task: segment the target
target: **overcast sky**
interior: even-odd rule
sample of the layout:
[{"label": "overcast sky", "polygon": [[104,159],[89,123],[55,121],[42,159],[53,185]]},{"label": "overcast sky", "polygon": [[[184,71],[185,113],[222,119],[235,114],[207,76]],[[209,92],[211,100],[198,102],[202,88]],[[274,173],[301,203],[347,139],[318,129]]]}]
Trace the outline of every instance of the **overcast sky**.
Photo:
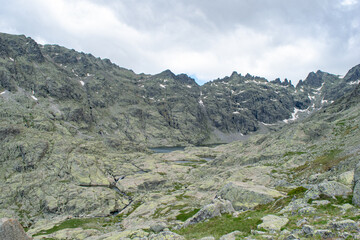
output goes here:
[{"label": "overcast sky", "polygon": [[229,75],[234,71],[243,74],[249,73],[253,75],[266,77],[269,81],[279,77],[283,80],[285,77],[296,83],[300,79],[304,79],[310,71],[322,70],[336,74],[343,75],[352,67],[360,63],[360,0],[10,0],[0,0],[0,32],[23,34],[31,37],[40,43],[58,44],[70,48],[92,54],[97,57],[108,58],[119,66],[131,69],[138,73],[142,72],[152,74],[168,69],[177,74],[186,73],[197,78],[200,83]]}]

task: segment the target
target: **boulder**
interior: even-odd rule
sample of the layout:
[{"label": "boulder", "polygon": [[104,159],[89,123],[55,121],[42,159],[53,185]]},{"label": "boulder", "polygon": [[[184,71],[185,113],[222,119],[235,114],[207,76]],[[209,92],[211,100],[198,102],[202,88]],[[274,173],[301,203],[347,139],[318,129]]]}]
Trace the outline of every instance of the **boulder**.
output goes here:
[{"label": "boulder", "polygon": [[354,171],[348,171],[346,172],[345,172],[338,176],[338,181],[343,184],[349,186],[353,184],[354,180]]},{"label": "boulder", "polygon": [[150,226],[150,230],[151,230],[156,233],[158,233],[162,231],[166,228],[166,225],[163,223],[157,223],[155,224],[154,224]]},{"label": "boulder", "polygon": [[1,218],[0,221],[0,239],[3,240],[28,240],[32,239],[28,236],[27,235],[24,230],[20,223],[15,219],[3,218]]},{"label": "boulder", "polygon": [[246,210],[251,209],[261,204],[266,204],[270,202],[274,201],[275,198],[283,196],[282,194],[275,190],[268,188],[264,186],[256,185],[245,183],[236,183],[230,182],[223,187],[219,192],[218,195],[223,199],[229,200],[232,204],[235,210]]},{"label": "boulder", "polygon": [[346,196],[352,193],[352,192],[351,188],[341,183],[334,181],[326,181],[325,179],[325,181],[319,184],[311,186],[311,188],[306,192],[305,197],[306,200],[313,199],[317,199],[321,196],[319,195],[324,195],[330,197],[342,196]]},{"label": "boulder", "polygon": [[309,225],[304,225],[302,228],[303,234],[307,237],[313,237],[315,230],[314,232],[314,227],[313,227]]},{"label": "boulder", "polygon": [[282,227],[286,225],[287,224],[289,220],[285,217],[281,217],[274,215],[267,215],[262,218],[263,223],[259,224],[258,227],[259,228],[263,228],[270,231],[280,231]]},{"label": "boulder", "polygon": [[318,185],[319,190],[321,193],[330,197],[341,196],[345,196],[351,194],[352,192],[351,188],[350,188],[343,184],[333,181],[324,181]]},{"label": "boulder", "polygon": [[236,237],[242,234],[240,231],[236,231],[232,232],[228,234],[224,235],[222,237],[221,236],[219,240],[233,240],[237,239]]},{"label": "boulder", "polygon": [[235,212],[235,211],[230,201],[226,200],[215,199],[212,203],[205,206],[198,212],[192,217],[186,220],[183,226],[186,227],[193,224],[203,221],[207,219],[213,218],[221,215],[227,213],[231,214],[231,213]]},{"label": "boulder", "polygon": [[358,228],[358,226],[356,222],[352,220],[348,219],[347,220],[337,221],[339,222],[334,222],[330,224],[330,227],[338,231],[341,230],[357,230]]},{"label": "boulder", "polygon": [[354,182],[353,197],[352,201],[354,205],[359,206],[360,206],[360,162],[356,165],[354,173]]},{"label": "boulder", "polygon": [[321,230],[315,230],[314,234],[315,236],[319,236],[323,239],[331,239],[335,237],[335,234],[329,230],[325,230],[319,229]]},{"label": "boulder", "polygon": [[168,239],[175,240],[184,240],[186,239],[182,236],[177,234],[170,231],[163,231],[163,232],[156,234],[150,235],[149,240],[170,240]]}]

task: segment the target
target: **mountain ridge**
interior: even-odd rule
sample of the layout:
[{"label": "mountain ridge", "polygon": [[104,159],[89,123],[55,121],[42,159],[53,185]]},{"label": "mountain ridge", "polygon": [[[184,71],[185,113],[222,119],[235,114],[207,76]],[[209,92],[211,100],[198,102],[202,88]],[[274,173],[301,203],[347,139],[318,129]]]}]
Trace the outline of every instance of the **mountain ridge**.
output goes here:
[{"label": "mountain ridge", "polygon": [[[0,70],[0,85],[3,92],[16,93],[18,88],[23,89],[27,96],[41,105],[50,105],[61,115],[62,120],[79,126],[89,132],[116,136],[124,141],[132,142],[136,141],[155,146],[167,145],[206,144],[227,142],[231,139],[242,139],[244,135],[255,133],[262,129],[267,129],[266,124],[278,124],[294,120],[301,116],[307,115],[352,90],[354,86],[350,84],[356,80],[359,74],[358,66],[353,67],[344,78],[319,71],[310,73],[306,79],[294,86],[286,78],[282,83],[279,78],[273,81],[247,74],[243,76],[234,72],[230,76],[208,82],[200,86],[190,77],[185,74],[174,75],[169,69],[155,75],[137,74],[132,71],[118,66],[107,59],[96,58],[90,54],[81,53],[55,45],[40,45],[30,38],[6,34],[0,34],[0,54],[3,64]],[[43,106],[42,111],[54,114],[47,107]]]}]

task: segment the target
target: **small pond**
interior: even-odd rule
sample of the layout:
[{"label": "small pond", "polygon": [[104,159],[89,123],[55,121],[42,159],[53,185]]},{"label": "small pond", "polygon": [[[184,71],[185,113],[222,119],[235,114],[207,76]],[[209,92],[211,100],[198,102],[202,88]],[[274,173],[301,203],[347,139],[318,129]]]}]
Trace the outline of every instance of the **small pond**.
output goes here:
[{"label": "small pond", "polygon": [[155,148],[151,148],[149,149],[155,152],[153,153],[169,153],[175,151],[184,151],[185,147],[157,147]]}]

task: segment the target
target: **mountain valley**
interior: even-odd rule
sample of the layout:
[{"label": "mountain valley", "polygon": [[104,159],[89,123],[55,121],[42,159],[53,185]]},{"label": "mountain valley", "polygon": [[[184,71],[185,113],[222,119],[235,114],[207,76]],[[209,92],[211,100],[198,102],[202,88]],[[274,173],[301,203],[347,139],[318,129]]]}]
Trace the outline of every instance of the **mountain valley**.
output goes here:
[{"label": "mountain valley", "polygon": [[[36,239],[203,239],[293,239],[360,239],[360,186],[358,182],[360,175],[359,157],[360,147],[360,65],[353,67],[344,77],[320,71],[312,72],[295,86],[288,80],[270,80],[248,74],[244,76],[235,72],[227,77],[211,81],[200,86],[186,74],[176,75],[168,70],[155,75],[141,74],[119,67],[110,61],[55,45],[40,45],[29,37],[0,34],[0,195],[0,217],[17,218],[30,236]],[[181,146],[185,149],[164,153],[154,153],[150,148]]]}]

